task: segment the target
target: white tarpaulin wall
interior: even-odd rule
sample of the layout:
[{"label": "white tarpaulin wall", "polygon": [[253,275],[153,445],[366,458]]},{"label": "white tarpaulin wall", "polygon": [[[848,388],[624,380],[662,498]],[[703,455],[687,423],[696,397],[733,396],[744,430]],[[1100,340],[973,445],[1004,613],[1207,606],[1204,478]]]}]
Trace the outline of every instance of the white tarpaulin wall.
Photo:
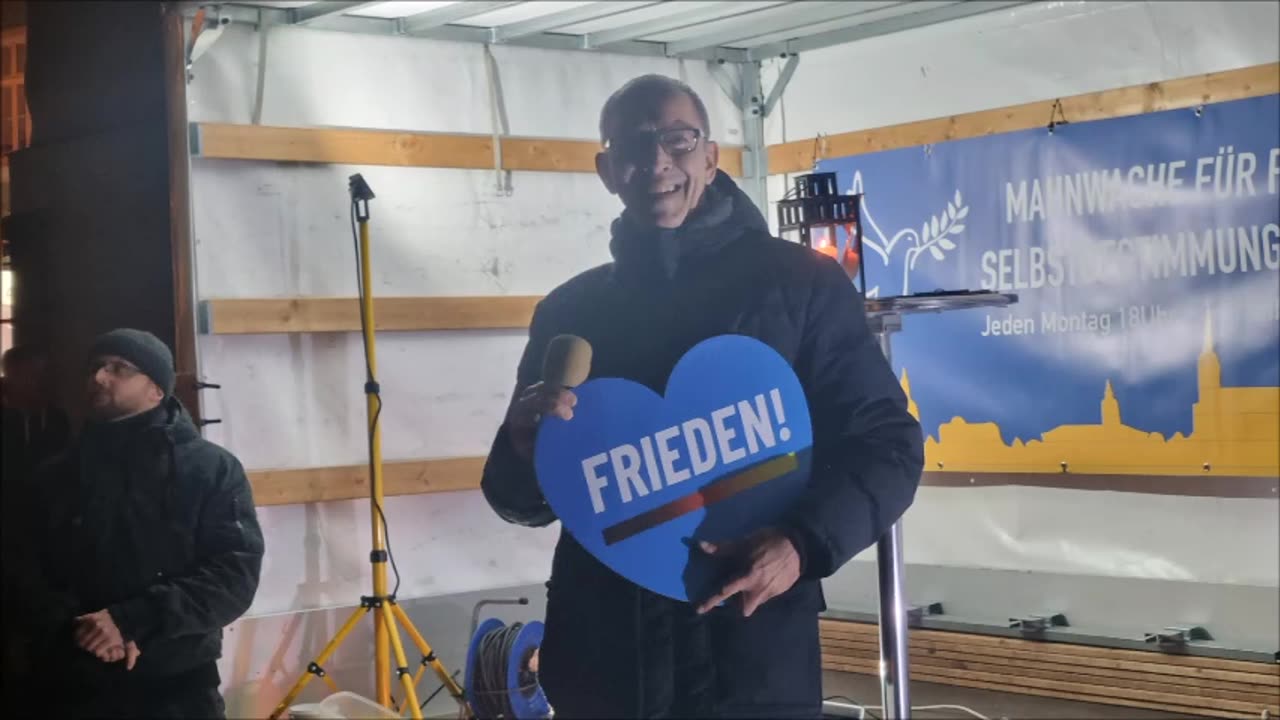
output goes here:
[{"label": "white tarpaulin wall", "polygon": [[[493,171],[265,163],[194,159],[191,166],[199,299],[355,295],[354,262],[348,215],[347,176],[361,171],[379,197],[372,203],[374,294],[379,295],[541,295],[577,272],[607,260],[608,224],[620,208],[591,175],[515,172],[510,197],[497,194]],[[1046,3],[957,21],[805,54],[781,104],[768,121],[768,142],[867,128],[1277,61],[1277,5],[1269,3]],[[1181,498],[1029,488],[924,489],[907,519],[906,556],[912,564],[1234,584],[1274,590],[1277,583],[1277,507],[1265,501]],[[493,126],[481,46],[275,26],[268,34],[260,123],[279,126],[342,126],[419,131],[486,133]],[[203,394],[204,416],[222,418],[206,435],[233,450],[250,470],[356,464],[366,461],[360,336],[353,334],[200,337],[200,372],[223,389]],[[388,460],[484,454],[505,409],[524,332],[384,333],[378,337],[385,455]],[[544,582],[557,530],[511,528],[494,517],[477,491],[387,498],[386,511],[406,599]],[[740,116],[701,63],[495,46],[512,136],[594,139],[599,108],[609,93],[631,77],[650,71],[686,78],[710,105],[714,138],[740,144]],[[259,509],[269,548],[253,616],[351,604],[368,589],[368,506],[364,500]],[[261,48],[257,32],[235,24],[195,63],[188,95],[191,121],[251,123]],[[854,566],[827,583],[833,606],[860,595]],[[1275,645],[1274,614],[1257,620],[1269,635],[1259,646]],[[765,62],[765,87],[777,75],[778,63]],[[774,178],[769,196],[782,197],[784,180]]]},{"label": "white tarpaulin wall", "polygon": [[[375,296],[544,294],[572,275],[607,260],[608,227],[619,206],[591,174],[515,173],[510,197],[498,195],[494,172],[374,166],[288,165],[195,159],[191,167],[198,298],[355,296],[355,264],[348,211],[347,176],[361,171],[378,196],[371,205]],[[490,128],[490,101],[481,46],[278,27],[269,31],[260,123],[288,127],[335,126],[439,132],[484,132]],[[361,341],[358,334],[201,336],[200,371],[223,389],[204,395],[205,415],[224,421],[208,428],[208,437],[231,448],[249,469],[359,465],[367,460]],[[385,459],[484,455],[505,409],[525,335],[521,330],[381,334],[378,339]],[[406,598],[545,581],[556,530],[529,531],[499,522],[477,492],[388,498],[385,508]],[[709,103],[714,136],[738,143],[739,114],[710,77],[704,63],[494,47],[512,135],[577,139],[597,138],[598,110],[610,93],[630,78],[649,71],[685,77]],[[349,604],[368,589],[368,510],[366,501],[343,501],[314,507],[278,506],[260,508],[269,549],[253,614]],[[194,67],[189,99],[191,121],[249,123],[257,79],[258,34],[232,25]],[[301,558],[317,555],[311,575]]]}]

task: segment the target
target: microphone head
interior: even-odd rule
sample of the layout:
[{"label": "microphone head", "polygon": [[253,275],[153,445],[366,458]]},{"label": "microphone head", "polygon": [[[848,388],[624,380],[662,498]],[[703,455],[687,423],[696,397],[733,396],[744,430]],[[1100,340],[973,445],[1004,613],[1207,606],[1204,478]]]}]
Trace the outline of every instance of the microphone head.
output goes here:
[{"label": "microphone head", "polygon": [[590,372],[592,356],[592,349],[590,344],[582,338],[574,335],[558,335],[551,340],[545,353],[543,367],[543,383],[568,388],[573,388],[585,382]]}]

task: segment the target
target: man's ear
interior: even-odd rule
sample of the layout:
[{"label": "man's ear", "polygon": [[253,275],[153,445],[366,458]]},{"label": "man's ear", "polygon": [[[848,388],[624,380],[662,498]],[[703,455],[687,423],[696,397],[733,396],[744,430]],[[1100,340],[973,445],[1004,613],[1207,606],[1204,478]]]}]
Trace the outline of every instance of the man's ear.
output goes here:
[{"label": "man's ear", "polygon": [[707,164],[706,171],[706,182],[709,184],[714,181],[718,169],[719,151],[718,144],[709,140],[706,144],[706,160]]},{"label": "man's ear", "polygon": [[595,165],[598,176],[610,194],[618,195],[617,190],[612,181],[612,170],[611,161],[609,155],[604,152],[599,152],[595,157]]}]

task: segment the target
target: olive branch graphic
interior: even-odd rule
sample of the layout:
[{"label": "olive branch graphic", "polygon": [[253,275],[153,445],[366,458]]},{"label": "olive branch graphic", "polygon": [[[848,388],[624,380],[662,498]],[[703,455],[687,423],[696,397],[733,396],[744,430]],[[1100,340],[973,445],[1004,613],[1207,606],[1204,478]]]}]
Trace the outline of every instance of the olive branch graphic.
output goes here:
[{"label": "olive branch graphic", "polygon": [[[902,295],[910,295],[910,275],[919,259],[926,252],[937,261],[944,260],[948,252],[958,247],[952,237],[962,234],[966,227],[963,222],[969,211],[958,188],[953,198],[942,211],[925,222],[919,232],[912,228],[901,229],[890,238],[885,235],[873,218],[864,193],[861,207],[863,216],[876,238],[864,234],[863,246],[876,252],[887,267],[893,251],[905,237],[909,242],[904,258]],[[855,172],[851,192],[855,194],[863,194],[863,181],[860,172]],[[879,286],[867,290],[866,297],[877,297]]]}]

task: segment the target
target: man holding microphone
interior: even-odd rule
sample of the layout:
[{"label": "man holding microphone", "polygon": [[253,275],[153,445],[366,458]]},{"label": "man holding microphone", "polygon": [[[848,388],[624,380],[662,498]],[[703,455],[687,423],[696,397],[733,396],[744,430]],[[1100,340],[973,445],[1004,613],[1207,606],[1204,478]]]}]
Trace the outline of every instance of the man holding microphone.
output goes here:
[{"label": "man holding microphone", "polygon": [[593,346],[592,376],[628,378],[661,393],[675,364],[694,344],[717,335],[740,334],[765,342],[790,362],[806,393],[813,429],[813,470],[805,496],[776,526],[717,546],[703,542],[701,550],[736,570],[717,592],[690,605],[649,592],[614,573],[562,531],[548,586],[546,636],[540,652],[541,682],[558,717],[650,717],[693,716],[818,717],[822,708],[818,614],[825,608],[820,581],[879,538],[911,504],[923,465],[921,428],[907,410],[905,396],[867,326],[861,297],[838,264],[801,246],[772,238],[762,214],[722,171],[704,103],[687,85],[653,74],[630,81],[607,101],[599,119],[604,150],[596,157],[599,177],[626,207],[611,229],[613,262],[581,274],[555,289],[538,305],[518,372],[516,395],[487,460],[482,486],[490,505],[508,522],[541,527],[556,520],[539,489],[532,462],[537,426],[548,415],[571,420],[576,400],[571,390],[539,382],[543,356],[553,336],[573,333]]}]

